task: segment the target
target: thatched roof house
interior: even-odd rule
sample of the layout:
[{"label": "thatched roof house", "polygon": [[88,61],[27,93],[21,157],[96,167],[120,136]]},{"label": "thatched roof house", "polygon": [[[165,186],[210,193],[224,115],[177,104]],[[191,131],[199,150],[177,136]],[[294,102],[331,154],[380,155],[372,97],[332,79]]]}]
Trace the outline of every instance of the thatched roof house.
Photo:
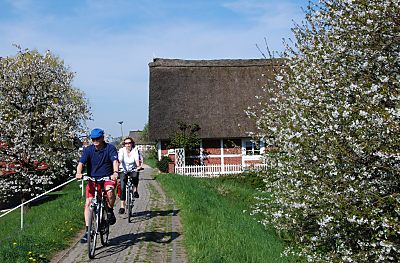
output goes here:
[{"label": "thatched roof house", "polygon": [[160,59],[156,58],[153,62],[149,64],[150,70],[149,129],[150,138],[154,140],[168,139],[173,132],[177,130],[178,120],[190,124],[195,123],[199,125],[201,129],[199,133],[200,138],[233,138],[248,137],[248,132],[255,132],[255,122],[247,117],[244,111],[257,103],[255,96],[263,93],[261,88],[265,82],[263,75],[272,75],[272,66],[277,60],[258,59],[242,60],[194,60]]},{"label": "thatched roof house", "polygon": [[[256,95],[263,95],[263,86],[267,82],[267,78],[272,78],[274,73],[283,63],[279,60],[256,59],[244,60],[189,60],[167,59],[156,59],[149,64],[150,72],[149,115],[149,138],[157,142],[159,160],[164,155],[170,154],[174,155],[174,151],[168,151],[168,140],[178,129],[178,123],[197,124],[202,128],[198,132],[201,142],[198,150],[199,156],[190,155],[189,159],[203,165],[220,165],[219,173],[227,172],[227,165],[231,165],[243,167],[247,165],[259,164],[262,160],[261,156],[265,149],[263,141],[256,142],[249,136],[249,132],[256,132],[255,121],[246,116],[245,110],[258,104]],[[185,165],[181,165],[178,160],[179,168],[185,169]]]},{"label": "thatched roof house", "polygon": [[128,136],[131,137],[134,141],[136,146],[140,151],[144,152],[154,148],[154,142],[147,140],[145,139],[147,138],[143,138],[141,130],[130,130]]},{"label": "thatched roof house", "polygon": [[143,139],[142,136],[142,131],[140,130],[130,130],[128,136],[131,137],[133,139],[136,145],[151,144],[153,144],[152,143],[148,141]]}]

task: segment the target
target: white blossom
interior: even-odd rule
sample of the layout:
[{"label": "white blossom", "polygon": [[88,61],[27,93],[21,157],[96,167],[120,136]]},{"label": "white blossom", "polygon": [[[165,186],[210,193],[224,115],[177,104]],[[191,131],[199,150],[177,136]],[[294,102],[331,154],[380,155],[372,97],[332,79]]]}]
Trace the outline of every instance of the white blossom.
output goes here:
[{"label": "white blossom", "polygon": [[265,176],[266,188],[273,194],[269,200],[258,200],[257,208],[264,216],[263,225],[275,227],[279,232],[289,233],[294,236],[283,255],[301,255],[310,262],[400,262],[400,234],[399,223],[400,199],[399,195],[400,141],[399,121],[400,117],[400,60],[399,41],[400,1],[396,0],[321,0],[312,2],[306,12],[306,21],[292,29],[296,39],[295,48],[287,44],[284,54],[285,64],[278,77],[273,77],[264,88],[269,101],[261,105],[262,109],[254,109],[253,118],[262,119],[262,125],[258,126],[260,136],[266,138],[273,137],[273,149],[279,149],[280,153],[268,158],[274,166],[272,171]]},{"label": "white blossom", "polygon": [[[90,116],[88,105],[81,91],[72,87],[73,73],[66,67],[60,59],[52,55],[49,51],[42,55],[38,51],[20,50],[14,57],[0,58],[0,142],[6,143],[6,147],[0,147],[0,159],[10,165],[14,165],[15,173],[5,176],[0,176],[0,183],[5,191],[0,191],[0,198],[6,198],[17,193],[28,193],[35,196],[51,184],[56,179],[61,179],[72,173],[71,169],[72,161],[77,158],[77,149],[74,143],[85,129],[85,122]],[[37,171],[37,164],[44,163],[49,167],[42,171]]]}]

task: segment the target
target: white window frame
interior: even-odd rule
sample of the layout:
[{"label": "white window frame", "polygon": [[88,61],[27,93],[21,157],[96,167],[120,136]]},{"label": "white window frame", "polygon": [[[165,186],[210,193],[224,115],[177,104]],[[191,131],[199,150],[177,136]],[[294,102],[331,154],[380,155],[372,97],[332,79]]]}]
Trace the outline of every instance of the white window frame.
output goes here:
[{"label": "white window frame", "polygon": [[[248,138],[246,139],[242,139],[242,153],[243,159],[248,160],[259,160],[265,150],[265,146],[264,141],[261,140],[256,142],[252,139]],[[254,149],[255,143],[258,143],[260,150],[260,154],[257,154],[247,155],[246,147],[246,143],[247,143],[250,142],[252,143],[252,151],[254,154]]]}]

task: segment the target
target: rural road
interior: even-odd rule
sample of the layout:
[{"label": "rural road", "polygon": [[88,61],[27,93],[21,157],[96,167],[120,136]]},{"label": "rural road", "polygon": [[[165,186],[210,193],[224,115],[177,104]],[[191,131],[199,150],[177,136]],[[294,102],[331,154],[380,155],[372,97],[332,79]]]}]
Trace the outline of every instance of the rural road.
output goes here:
[{"label": "rural road", "polygon": [[114,209],[117,219],[116,224],[110,227],[109,245],[102,247],[99,239],[98,241],[94,259],[89,260],[87,250],[87,244],[80,244],[78,236],[70,248],[57,254],[51,261],[55,263],[90,262],[130,262],[179,263],[183,263],[188,262],[187,255],[183,245],[182,227],[179,216],[179,210],[174,203],[174,201],[167,198],[164,192],[158,183],[153,177],[153,169],[145,165],[145,170],[140,173],[139,192],[140,198],[136,199],[134,208],[135,216],[131,223],[128,223],[127,214],[119,215],[117,212],[119,208],[119,199],[117,198],[116,205]]}]

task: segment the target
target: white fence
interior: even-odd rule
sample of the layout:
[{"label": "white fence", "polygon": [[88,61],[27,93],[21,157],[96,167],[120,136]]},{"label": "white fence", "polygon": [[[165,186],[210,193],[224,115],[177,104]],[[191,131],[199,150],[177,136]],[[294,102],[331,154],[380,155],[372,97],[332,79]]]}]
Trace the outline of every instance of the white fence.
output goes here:
[{"label": "white fence", "polygon": [[223,165],[217,164],[210,165],[195,165],[175,166],[175,173],[182,175],[186,175],[196,177],[217,177],[221,175],[234,174],[238,174],[247,171],[253,171],[266,170],[269,166],[266,164],[253,164],[249,165],[235,164],[227,164]]}]

